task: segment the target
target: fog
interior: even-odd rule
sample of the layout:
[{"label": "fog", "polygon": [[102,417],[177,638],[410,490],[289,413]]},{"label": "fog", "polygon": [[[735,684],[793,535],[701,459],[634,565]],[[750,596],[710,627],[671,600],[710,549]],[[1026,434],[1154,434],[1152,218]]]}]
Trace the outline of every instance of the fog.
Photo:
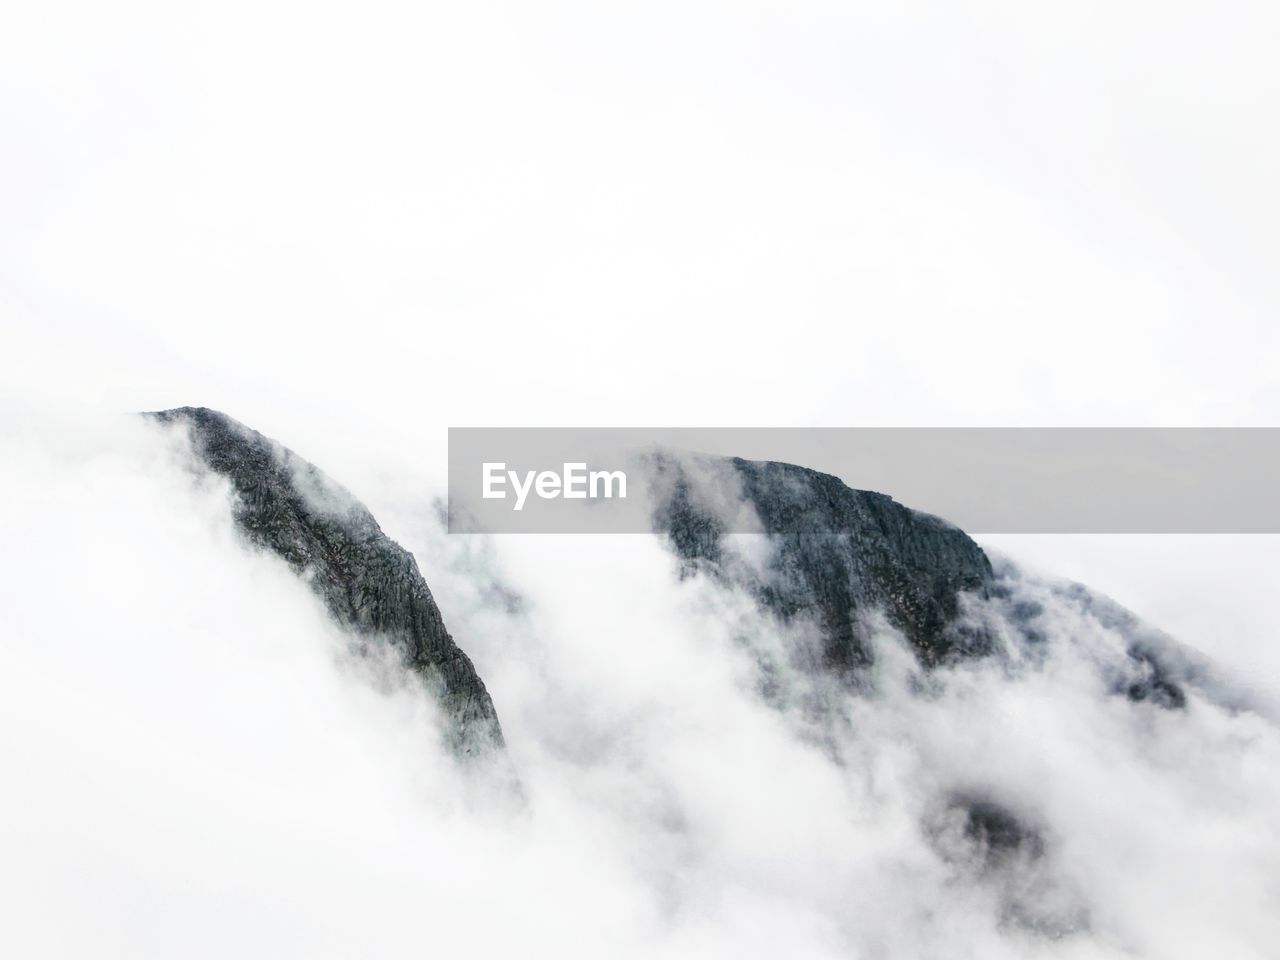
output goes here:
[{"label": "fog", "polygon": [[[1252,712],[1228,712],[1197,693],[1183,712],[1116,697],[1098,672],[1121,640],[1033,577],[1019,589],[1044,604],[1049,655],[1039,662],[984,663],[940,672],[925,692],[907,647],[887,626],[878,634],[875,690],[842,700],[840,722],[821,732],[801,710],[779,708],[759,695],[753,647],[794,641],[732,590],[700,577],[680,581],[674,560],[654,537],[450,537],[422,499],[382,516],[385,529],[415,551],[452,630],[490,687],[523,788],[519,802],[481,790],[439,750],[434,704],[393,665],[356,660],[310,590],[277,559],[250,552],[233,533],[226,486],[199,471],[180,443],[129,418],[39,423],[5,435],[5,582],[12,591],[3,646],[4,886],[7,950],[25,956],[419,955],[427,949],[493,955],[1099,957],[1265,956],[1276,935],[1280,737],[1273,723]],[[996,797],[1044,834],[1045,854],[992,872],[946,851],[945,797],[959,789]]]},{"label": "fog", "polygon": [[[2,539],[0,946],[12,956],[394,956],[435,951],[535,955],[968,957],[1265,956],[1277,939],[1276,733],[1271,721],[1193,697],[1183,713],[1111,697],[1097,667],[1118,655],[1118,639],[1031,578],[1023,588],[1051,612],[1055,653],[1040,664],[949,672],[921,698],[909,655],[883,630],[875,695],[841,702],[833,730],[758,696],[753,651],[802,643],[721,586],[675,577],[672,558],[647,538],[458,538],[439,530],[445,427],[484,425],[1272,425],[1278,417],[1276,235],[1280,212],[1274,5],[1085,2],[1054,10],[1017,3],[661,3],[631,10],[584,4],[48,3],[0,9],[0,535]],[[232,532],[225,491],[127,413],[183,404],[211,405],[286,443],[350,487],[417,558],[451,628],[492,691],[526,799],[515,810],[476,787],[434,748],[435,707],[390,664],[352,661],[310,592],[277,561],[247,553]],[[1115,596],[1274,699],[1280,694],[1272,585],[1277,537],[1025,538],[982,541]],[[942,793],[981,787],[1044,829],[1045,856],[991,875],[953,855]],[[1009,902],[1038,904],[1042,923],[1010,920]]]},{"label": "fog", "polygon": [[1280,215],[1280,138],[1271,119],[1279,81],[1267,37],[1275,33],[1275,8],[1248,0],[1221,3],[1209,18],[1199,3],[1082,3],[1047,11],[1016,3],[661,3],[630,11],[566,1],[530,10],[524,4],[288,3],[97,4],[55,0],[8,5],[0,32],[0,106],[7,121],[0,179],[4,309],[13,322],[4,388],[128,411],[202,402],[302,446],[327,444],[325,464],[398,438],[436,444],[445,425],[1242,425],[1271,423],[1277,410],[1274,251]]}]

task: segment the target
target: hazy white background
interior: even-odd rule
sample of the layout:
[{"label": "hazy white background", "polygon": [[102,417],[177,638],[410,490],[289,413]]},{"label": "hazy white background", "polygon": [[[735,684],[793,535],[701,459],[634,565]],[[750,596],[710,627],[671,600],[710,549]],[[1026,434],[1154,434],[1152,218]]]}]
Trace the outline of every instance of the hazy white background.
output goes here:
[{"label": "hazy white background", "polygon": [[[1280,408],[1277,256],[1280,252],[1280,78],[1271,47],[1280,19],[1270,3],[865,3],[494,4],[62,3],[16,0],[0,10],[0,305],[6,416],[21,421],[53,406],[117,411],[195,403],[219,407],[288,442],[367,495],[372,473],[439,472],[448,424],[801,425],[1275,425]],[[1247,610],[1280,557],[1271,542],[1175,542],[1001,543],[1099,585],[1198,640],[1253,658],[1269,633]]]},{"label": "hazy white background", "polygon": [[[440,490],[447,425],[1274,425],[1280,412],[1278,353],[1280,179],[1275,5],[1260,3],[1024,3],[274,4],[69,3],[16,1],[0,8],[0,367],[12,608],[45,656],[70,655],[57,637],[119,637],[103,624],[162,623],[217,607],[217,591],[138,614],[185,503],[172,489],[145,527],[134,522],[137,471],[156,451],[106,423],[115,412],[195,403],[217,407],[286,442],[353,488],[413,547],[423,546],[401,512]],[[1174,633],[1274,686],[1280,673],[1269,594],[1280,551],[1272,538],[992,538],[995,545],[1109,592]],[[94,750],[76,731],[48,728],[50,663],[14,654],[9,730],[51,729],[52,747]],[[236,565],[211,546],[208,570],[173,566],[173,590]],[[118,677],[152,691],[177,628],[143,670]],[[195,636],[224,636],[259,621],[248,614]],[[310,636],[301,604],[280,630]],[[242,815],[256,822],[262,793],[248,789]],[[12,775],[48,772],[39,755]],[[93,608],[126,597],[113,619]],[[98,717],[92,697],[71,700]]]}]

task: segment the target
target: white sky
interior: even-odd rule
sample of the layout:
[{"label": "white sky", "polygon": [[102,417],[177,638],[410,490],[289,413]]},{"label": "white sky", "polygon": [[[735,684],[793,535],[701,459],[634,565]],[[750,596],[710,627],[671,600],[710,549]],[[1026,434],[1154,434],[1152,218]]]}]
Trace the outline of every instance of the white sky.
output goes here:
[{"label": "white sky", "polygon": [[[294,446],[363,493],[387,477],[437,476],[446,425],[515,424],[790,425],[1273,425],[1277,419],[1280,194],[1275,5],[1260,3],[779,3],[518,4],[18,3],[0,10],[0,308],[6,336],[0,378],[11,425],[42,409],[117,411],[195,403],[219,407]],[[1270,539],[1215,546],[1206,572],[1203,541],[1054,540],[999,543],[1111,592],[1199,645],[1253,658],[1272,630],[1256,596],[1279,557]],[[1229,614],[1240,622],[1229,638],[1209,627]]]},{"label": "white sky", "polygon": [[[1260,2],[970,2],[328,3],[9,0],[0,8],[0,581],[9,587],[0,653],[0,896],[13,955],[158,957],[479,955],[692,957],[863,956],[1260,957],[1275,943],[1280,741],[1267,721],[1210,709],[1147,712],[1102,692],[1081,658],[1017,684],[961,671],[941,699],[899,695],[856,701],[850,766],[838,772],[750,690],[751,664],[735,643],[732,597],[671,578],[670,558],[645,538],[443,539],[434,521],[448,426],[1275,425],[1280,421],[1280,176],[1278,7]],[[351,671],[311,594],[274,559],[245,556],[217,488],[193,487],[154,434],[116,414],[185,404],[215,406],[289,445],[349,486],[420,560],[451,628],[489,683],[532,802],[524,820],[468,808],[449,762],[426,746],[430,704],[410,691],[384,696]],[[1002,537],[983,542],[1102,590],[1271,691],[1280,691],[1272,584],[1280,537]],[[920,815],[942,790],[970,775],[1032,805],[1062,834],[1055,862],[1088,892],[1094,935],[1035,943],[997,928],[982,884],[956,883],[920,835]],[[532,601],[516,612],[492,603],[487,576],[508,576]]]}]

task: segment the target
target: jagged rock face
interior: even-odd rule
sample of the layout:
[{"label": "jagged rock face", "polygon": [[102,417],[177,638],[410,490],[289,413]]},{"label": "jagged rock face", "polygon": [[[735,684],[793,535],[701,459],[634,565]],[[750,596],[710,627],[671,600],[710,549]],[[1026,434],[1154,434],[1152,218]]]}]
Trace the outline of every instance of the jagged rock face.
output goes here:
[{"label": "jagged rock face", "polygon": [[[1118,662],[1099,664],[1113,691],[1136,703],[1148,702],[1166,709],[1182,709],[1186,704],[1185,685],[1201,686],[1207,678],[1207,664],[1193,662],[1168,636],[1144,623],[1127,609],[1077,583],[1062,583],[1052,587],[1057,599],[1123,639],[1124,655]],[[1021,570],[1006,561],[997,568],[996,579],[990,591],[993,606],[1015,630],[1025,650],[1034,651],[1045,639],[1039,624],[1045,611],[1041,602],[1021,599]]]},{"label": "jagged rock face", "polygon": [[239,528],[252,544],[278,555],[309,582],[336,621],[365,642],[387,643],[401,652],[409,666],[421,674],[438,697],[450,722],[449,741],[462,755],[482,755],[503,747],[503,738],[492,700],[468,656],[453,641],[413,556],[384,534],[369,511],[353,496],[292,451],[218,412],[204,408],[180,408],[151,414],[157,421],[188,426],[193,449],[210,470],[229,479],[236,493],[234,516]]},{"label": "jagged rock face", "polygon": [[[849,488],[834,476],[791,464],[733,459],[715,461],[713,470],[689,467],[689,461],[660,453],[650,460],[666,492],[657,505],[655,522],[684,562],[751,591],[766,610],[786,621],[803,615],[815,619],[824,640],[823,666],[829,672],[855,681],[873,658],[868,616],[879,612],[905,637],[925,668],[996,652],[992,626],[962,616],[962,597],[987,602],[1029,649],[1041,641],[1038,604],[1020,599],[1020,572],[1009,563],[995,569],[986,554],[964,531],[938,518],[909,509],[883,494]],[[1186,705],[1182,684],[1195,676],[1175,662],[1168,639],[1117,605],[1075,584],[1061,589],[1065,600],[1127,638],[1127,661],[1115,669],[1116,691],[1133,700],[1175,710]],[[726,562],[724,499],[706,495],[705,485],[727,483],[749,508],[771,547],[763,571]]]},{"label": "jagged rock face", "polygon": [[[1047,584],[1029,577],[1007,560],[994,565],[983,550],[961,530],[933,517],[913,511],[880,494],[850,489],[835,477],[783,463],[679,458],[662,454],[652,459],[661,480],[655,520],[689,573],[706,573],[731,587],[746,588],[764,614],[786,621],[811,618],[825,647],[819,664],[804,650],[791,650],[795,701],[822,723],[841,724],[840,698],[874,685],[875,623],[867,619],[878,612],[907,640],[922,670],[910,676],[920,684],[911,693],[938,689],[950,664],[984,656],[1007,677],[1034,669],[1053,649],[1091,664],[1103,689],[1134,702],[1134,709],[1184,709],[1190,688],[1204,693],[1211,671],[1180,651],[1174,642],[1114,603],[1077,584]],[[1089,928],[1089,911],[1083,895],[1061,873],[1050,836],[1037,812],[1007,801],[997,788],[978,782],[945,787],[920,824],[924,834],[961,883],[979,885],[996,899],[1001,923],[1051,938],[1069,936]],[[745,528],[743,506],[768,544],[746,563],[727,531]],[[805,632],[778,631],[790,643],[804,642]],[[707,488],[734,488],[730,496],[708,494]],[[760,655],[761,670],[768,670],[768,656]],[[830,696],[832,677],[839,692]]]},{"label": "jagged rock face", "polygon": [[[906,636],[923,664],[934,665],[953,657],[990,652],[991,642],[984,634],[964,629],[957,621],[960,595],[969,590],[983,596],[994,581],[992,566],[983,550],[961,530],[935,517],[913,511],[882,494],[851,489],[834,476],[786,463],[749,461],[736,458],[729,461],[737,483],[774,547],[766,571],[749,586],[768,609],[786,620],[805,613],[816,618],[824,636],[826,666],[839,672],[855,671],[872,660],[865,618],[878,611]],[[658,523],[684,561],[720,567],[725,524],[701,504],[691,476],[673,459],[661,459],[657,467],[669,474],[671,496],[658,507]]]}]

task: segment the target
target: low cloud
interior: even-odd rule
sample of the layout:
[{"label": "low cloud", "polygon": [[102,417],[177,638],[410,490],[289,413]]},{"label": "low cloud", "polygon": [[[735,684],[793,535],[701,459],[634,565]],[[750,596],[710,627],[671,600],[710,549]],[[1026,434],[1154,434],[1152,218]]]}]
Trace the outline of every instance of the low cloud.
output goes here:
[{"label": "low cloud", "polygon": [[[420,955],[424,950],[492,955],[1098,957],[1262,956],[1276,937],[1280,736],[1258,713],[1222,708],[1192,689],[1185,711],[1133,703],[1107,686],[1097,658],[1121,642],[1109,626],[1046,582],[1025,578],[1020,599],[1042,604],[1043,655],[1023,662],[999,658],[922,675],[902,640],[884,625],[876,633],[876,684],[868,695],[843,698],[822,732],[804,710],[760,694],[760,649],[787,649],[792,629],[761,617],[750,599],[707,577],[678,580],[676,561],[651,537],[448,537],[419,499],[378,519],[417,556],[457,639],[473,656],[495,699],[527,797],[521,809],[487,802],[436,747],[434,704],[412,683],[388,684],[378,665],[355,659],[308,589],[276,559],[247,551],[231,526],[227,489],[193,468],[181,446],[130,420],[6,432],[5,579],[11,590],[2,656],[5,870],[6,950],[24,956]],[[991,838],[947,812],[955,796],[981,796],[1036,832],[1018,855],[990,857]],[[813,681],[799,668],[773,681],[796,687]]]}]

